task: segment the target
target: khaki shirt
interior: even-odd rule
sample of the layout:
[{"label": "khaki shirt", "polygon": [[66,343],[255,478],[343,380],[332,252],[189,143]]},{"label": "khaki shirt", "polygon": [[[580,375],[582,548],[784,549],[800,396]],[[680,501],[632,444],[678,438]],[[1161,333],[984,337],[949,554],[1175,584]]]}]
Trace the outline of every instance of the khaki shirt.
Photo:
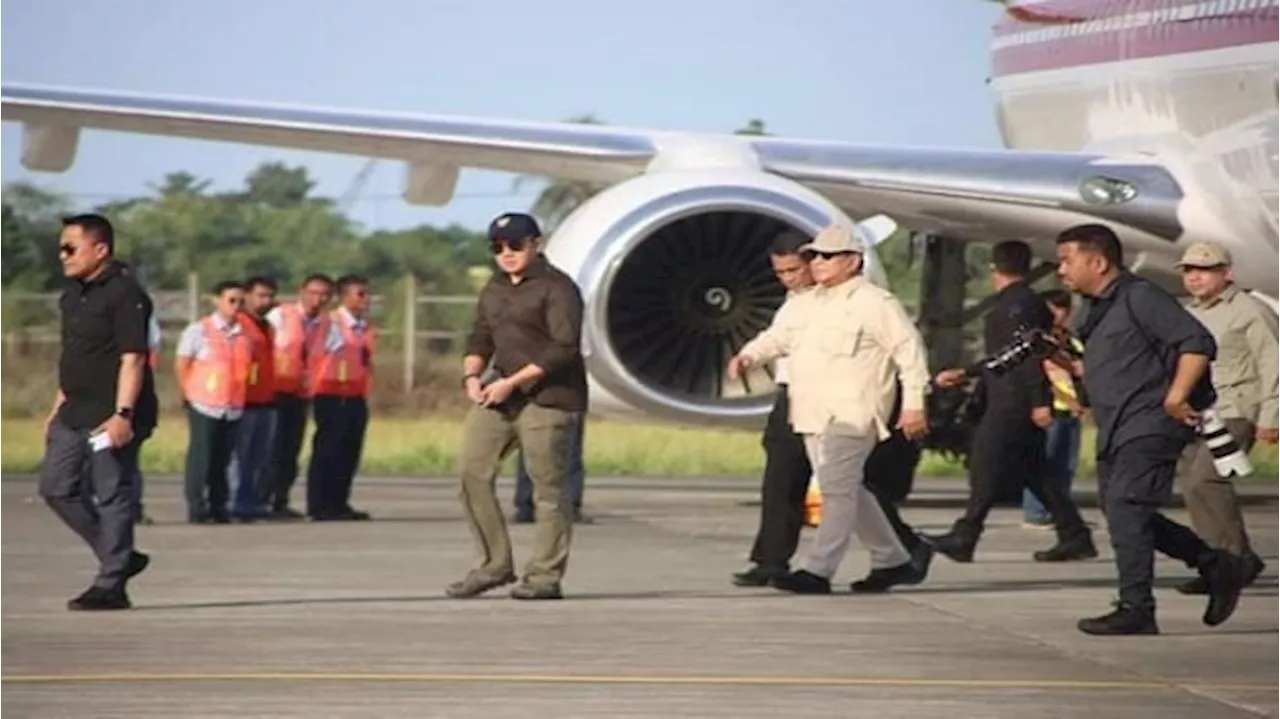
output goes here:
[{"label": "khaki shirt", "polygon": [[922,339],[899,301],[890,293],[859,276],[834,287],[819,287],[790,297],[779,310],[769,328],[750,341],[740,352],[756,365],[785,355],[788,359],[790,419],[795,432],[813,434],[824,432],[831,424],[847,425],[855,432],[870,434],[873,430],[882,440],[889,436],[888,421],[894,400],[896,375],[903,382],[903,410],[924,410],[924,391],[930,379]]},{"label": "khaki shirt", "polygon": [[1278,426],[1278,393],[1280,389],[1280,358],[1278,354],[1277,319],[1261,302],[1231,284],[1218,297],[1205,303],[1194,299],[1187,308],[1212,334],[1217,344],[1217,355],[1211,366],[1213,384],[1218,394],[1217,409],[1223,418],[1243,418],[1260,427],[1274,428]]}]

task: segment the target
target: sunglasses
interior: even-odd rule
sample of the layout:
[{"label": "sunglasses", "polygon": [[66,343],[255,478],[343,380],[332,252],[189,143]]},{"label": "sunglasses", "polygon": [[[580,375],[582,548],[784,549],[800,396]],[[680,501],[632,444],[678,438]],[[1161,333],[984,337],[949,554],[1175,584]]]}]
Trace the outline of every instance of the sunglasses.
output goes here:
[{"label": "sunglasses", "polygon": [[851,253],[845,252],[831,252],[815,251],[810,253],[810,259],[816,259],[829,260]]},{"label": "sunglasses", "polygon": [[504,248],[513,252],[520,252],[526,249],[529,243],[527,239],[516,239],[512,240],[501,240],[491,241],[490,246],[492,252],[495,256],[504,252]]}]

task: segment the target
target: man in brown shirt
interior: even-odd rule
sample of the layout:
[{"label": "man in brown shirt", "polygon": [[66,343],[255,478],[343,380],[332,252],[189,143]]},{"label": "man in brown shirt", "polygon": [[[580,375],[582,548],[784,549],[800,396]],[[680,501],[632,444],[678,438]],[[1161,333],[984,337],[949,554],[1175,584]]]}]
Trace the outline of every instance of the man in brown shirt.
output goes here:
[{"label": "man in brown shirt", "polygon": [[562,596],[560,583],[567,565],[572,527],[572,509],[566,486],[575,428],[587,409],[587,382],[580,340],[583,311],[582,295],[572,279],[543,257],[541,231],[532,216],[510,212],[493,220],[488,233],[498,269],[480,293],[476,318],[467,345],[463,369],[465,391],[474,404],[464,423],[460,465],[462,503],[479,551],[480,562],[463,579],[447,587],[449,597],[472,597],[515,580],[510,540],[495,489],[495,480],[501,461],[518,445],[533,483],[537,525],[535,547],[520,584],[511,591],[516,599],[556,599]]}]

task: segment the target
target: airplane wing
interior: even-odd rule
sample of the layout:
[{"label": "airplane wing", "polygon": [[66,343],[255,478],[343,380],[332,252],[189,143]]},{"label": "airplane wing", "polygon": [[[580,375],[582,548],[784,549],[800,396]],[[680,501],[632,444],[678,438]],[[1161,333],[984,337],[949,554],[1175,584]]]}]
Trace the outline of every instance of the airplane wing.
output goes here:
[{"label": "airplane wing", "polygon": [[25,124],[22,165],[35,170],[62,171],[71,166],[81,128],[262,145],[408,161],[410,170],[407,200],[440,205],[451,199],[460,168],[476,168],[545,175],[562,179],[612,183],[684,160],[743,161],[811,187],[859,218],[884,212],[909,229],[973,239],[1043,236],[1046,227],[1061,227],[1089,218],[1112,221],[1157,242],[1174,242],[1183,231],[1176,212],[1184,193],[1171,173],[1152,158],[1073,153],[876,147],[824,141],[729,135],[704,135],[566,123],[509,121],[448,116],[397,114],[11,84],[0,87],[0,117]]}]

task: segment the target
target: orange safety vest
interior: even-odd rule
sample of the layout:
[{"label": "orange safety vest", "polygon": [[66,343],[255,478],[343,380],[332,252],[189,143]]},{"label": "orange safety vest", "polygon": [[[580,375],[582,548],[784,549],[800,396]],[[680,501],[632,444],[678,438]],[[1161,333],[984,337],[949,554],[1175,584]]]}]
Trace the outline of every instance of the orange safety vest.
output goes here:
[{"label": "orange safety vest", "polygon": [[188,402],[223,409],[242,409],[245,405],[247,392],[249,367],[251,363],[251,343],[245,334],[229,335],[217,326],[212,317],[207,317],[201,322],[206,342],[206,358],[194,359],[183,384],[184,395]]},{"label": "orange safety vest", "polygon": [[276,392],[274,362],[274,342],[271,324],[260,325],[257,320],[244,311],[237,315],[238,323],[251,341],[251,359],[248,370],[246,405],[262,405],[274,402]]},{"label": "orange safety vest", "polygon": [[274,388],[277,393],[298,395],[304,397],[312,395],[310,389],[304,381],[310,369],[314,367],[317,355],[312,351],[317,339],[321,350],[328,333],[329,318],[322,313],[308,332],[306,328],[306,321],[301,307],[295,303],[280,306],[282,328],[275,334]]},{"label": "orange safety vest", "polygon": [[322,342],[318,343],[321,349],[317,355],[320,359],[315,363],[311,386],[316,389],[314,394],[347,397],[367,397],[370,389],[372,362],[376,349],[376,337],[371,324],[366,321],[363,333],[357,333],[345,312],[336,309],[330,315],[330,319],[342,333],[343,347],[335,353],[324,353]]}]

